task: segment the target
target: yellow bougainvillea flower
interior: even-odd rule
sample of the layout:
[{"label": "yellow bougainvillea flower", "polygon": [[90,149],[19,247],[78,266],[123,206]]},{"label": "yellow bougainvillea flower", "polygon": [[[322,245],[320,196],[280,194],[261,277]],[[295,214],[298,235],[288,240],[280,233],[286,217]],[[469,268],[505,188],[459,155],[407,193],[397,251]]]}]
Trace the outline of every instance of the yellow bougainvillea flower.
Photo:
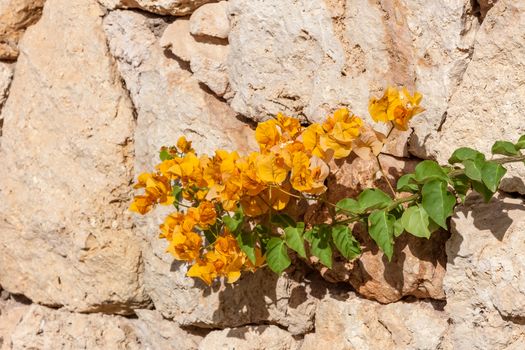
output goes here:
[{"label": "yellow bougainvillea flower", "polygon": [[326,189],[324,182],[329,172],[328,166],[318,157],[314,156],[310,159],[305,153],[298,153],[294,155],[294,162],[292,170],[291,180],[290,181],[294,189],[301,192],[313,194],[319,194],[325,191]]},{"label": "yellow bougainvillea flower", "polygon": [[176,228],[180,226],[184,221],[185,217],[184,213],[176,212],[168,215],[160,226],[161,233],[158,238],[164,238],[171,242],[172,239],[172,235]]},{"label": "yellow bougainvillea flower", "polygon": [[145,195],[138,195],[134,197],[134,200],[131,204],[129,208],[130,211],[138,213],[142,215],[143,215],[150,211],[153,207],[156,199],[152,197]]},{"label": "yellow bougainvillea flower", "polygon": [[179,152],[184,153],[194,152],[193,148],[192,147],[192,142],[187,140],[184,136],[181,136],[178,140],[176,145]]},{"label": "yellow bougainvillea flower", "polygon": [[198,218],[197,223],[202,229],[206,229],[216,223],[217,215],[214,204],[208,201],[202,201],[197,208],[198,212]]},{"label": "yellow bougainvillea flower", "polygon": [[345,107],[336,111],[333,116],[329,116],[322,126],[325,134],[320,136],[319,146],[324,152],[333,151],[333,157],[337,159],[343,158],[348,156],[352,149],[352,142],[360,135],[360,131],[363,124],[362,120],[358,117],[351,114]]},{"label": "yellow bougainvillea flower", "polygon": [[195,277],[199,278],[203,281],[208,285],[211,285],[212,281],[217,277],[217,273],[215,265],[211,261],[199,259],[195,264],[191,266],[186,275],[189,277]]},{"label": "yellow bougainvillea flower", "polygon": [[262,193],[254,196],[245,196],[241,198],[240,203],[243,209],[244,214],[249,217],[256,217],[265,214],[269,209],[269,205],[265,201],[263,197]]},{"label": "yellow bougainvillea flower", "polygon": [[178,178],[182,178],[183,181],[187,181],[194,173],[199,171],[200,161],[194,153],[190,152],[185,155],[184,157],[180,158],[175,158],[173,166],[168,169],[168,172],[172,174]]},{"label": "yellow bougainvillea flower", "polygon": [[298,136],[302,128],[299,120],[295,118],[286,116],[281,113],[278,113],[276,118],[278,126],[280,127],[282,136],[286,141],[291,140]]},{"label": "yellow bougainvillea flower", "polygon": [[242,158],[235,162],[240,174],[240,185],[242,189],[247,195],[251,196],[255,196],[261,192],[266,187],[264,183],[258,178],[256,171],[256,160],[261,154],[257,152],[253,152],[247,157]]},{"label": "yellow bougainvillea flower", "polygon": [[321,125],[317,123],[313,123],[304,130],[302,134],[302,141],[305,149],[312,154],[320,158],[325,158],[326,154],[321,147],[320,142],[321,136],[325,135],[324,130]]},{"label": "yellow bougainvillea flower", "polygon": [[408,130],[408,123],[412,117],[424,111],[419,105],[422,99],[422,96],[418,91],[412,96],[405,87],[400,91],[393,87],[388,87],[382,97],[378,99],[374,97],[371,98],[369,102],[369,112],[375,122],[393,122],[396,129],[403,130]]},{"label": "yellow bougainvillea flower", "polygon": [[202,247],[202,239],[200,235],[194,232],[175,232],[172,237],[172,239],[166,251],[170,253],[178,260],[189,261],[193,261],[200,255],[200,251]]},{"label": "yellow bougainvillea flower", "polygon": [[375,130],[368,125],[364,125],[362,129],[361,135],[354,142],[352,151],[359,157],[363,159],[368,160],[380,153],[383,147],[386,137],[385,135]]},{"label": "yellow bougainvillea flower", "polygon": [[262,153],[268,150],[279,143],[281,136],[277,127],[277,121],[272,119],[258,124],[255,133],[255,137],[260,147]]},{"label": "yellow bougainvillea flower", "polygon": [[276,211],[280,211],[285,209],[290,200],[290,194],[291,188],[290,184],[287,182],[278,187],[271,187],[266,191],[263,192],[263,197],[268,204]]},{"label": "yellow bougainvillea flower", "polygon": [[134,202],[130,206],[129,210],[142,214],[147,213],[157,203],[164,205],[169,205],[173,204],[175,198],[172,195],[172,188],[169,179],[161,175],[153,173],[143,173],[139,175],[137,184],[133,187],[136,189],[143,188],[145,189],[145,195],[135,196]]},{"label": "yellow bougainvillea flower", "polygon": [[284,182],[288,174],[289,168],[286,163],[284,158],[281,155],[273,153],[260,155],[257,159],[256,164],[256,173],[259,179],[266,183],[273,184],[280,184]]}]

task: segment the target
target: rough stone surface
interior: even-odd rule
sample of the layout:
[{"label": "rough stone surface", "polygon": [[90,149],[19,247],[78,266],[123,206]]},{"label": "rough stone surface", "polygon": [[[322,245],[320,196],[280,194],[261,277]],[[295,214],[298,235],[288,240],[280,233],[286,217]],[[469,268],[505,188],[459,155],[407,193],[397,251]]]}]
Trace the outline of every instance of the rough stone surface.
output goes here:
[{"label": "rough stone surface", "polygon": [[[0,62],[0,112],[7,97],[13,74],[13,65],[4,62]],[[1,134],[1,125],[0,127],[0,136]]]},{"label": "rough stone surface", "polygon": [[482,18],[484,18],[490,9],[496,4],[498,0],[478,0],[478,1],[480,8],[480,13]]},{"label": "rough stone surface", "polygon": [[432,350],[443,349],[444,340],[447,329],[447,317],[442,311],[438,311],[428,302],[397,303],[384,305],[350,296],[334,296],[324,300],[320,303],[316,313],[316,323],[315,332],[306,335],[301,350],[331,349],[336,350],[358,349],[362,350],[383,349],[405,349]]},{"label": "rough stone surface", "polygon": [[195,11],[190,18],[190,31],[192,35],[201,36],[209,36],[217,38],[226,39],[228,38],[230,27],[228,15],[227,11],[228,3],[227,1],[223,1],[216,3],[206,4]]},{"label": "rough stone surface", "polygon": [[[376,94],[388,84],[401,84],[420,91],[426,96],[424,102],[427,112],[417,117],[414,123],[417,137],[412,137],[412,147],[419,156],[426,155],[421,145],[433,134],[440,124],[448,100],[466,68],[478,22],[472,11],[470,0],[432,1],[363,2],[355,0],[339,1],[299,1],[292,3],[275,0],[262,2],[246,0],[231,0],[230,5],[231,22],[230,49],[228,64],[233,95],[231,105],[237,112],[259,121],[281,111],[316,121],[323,119],[326,113],[341,106],[348,106],[356,113],[368,119],[367,106],[370,94]],[[404,145],[409,133],[404,133],[396,139]],[[402,149],[393,155],[407,155],[406,149]]]},{"label": "rough stone surface", "polygon": [[235,349],[250,350],[258,350],[262,349],[269,350],[295,350],[299,348],[298,342],[293,338],[291,334],[276,326],[270,325],[263,325],[259,326],[249,326],[232,329],[227,328],[223,330],[215,331],[210,332],[199,345],[199,350],[231,350]]},{"label": "rough stone surface", "polygon": [[[496,140],[509,140],[514,142],[525,133],[525,124],[522,113],[525,108],[525,44],[525,1],[501,0],[488,13],[476,38],[473,58],[466,71],[461,85],[451,99],[446,120],[437,139],[429,141],[426,146],[440,162],[445,162],[455,149],[462,146],[468,146],[490,154],[490,148]],[[525,193],[525,169],[522,164],[509,165],[510,170],[502,184],[504,191]]]},{"label": "rough stone surface", "polygon": [[14,330],[22,318],[25,313],[27,313],[29,306],[21,303],[17,302],[11,298],[4,299],[2,294],[0,297],[0,350],[11,350],[12,348],[11,336],[12,336]]},{"label": "rough stone surface", "polygon": [[27,27],[35,23],[40,18],[45,0],[0,0],[0,60],[15,60],[18,55],[18,41],[23,34]]},{"label": "rough stone surface", "polygon": [[114,63],[109,55],[102,26],[102,12],[98,4],[88,0],[48,0],[40,23],[28,29],[20,45],[21,51],[8,99],[2,111],[4,124],[0,155],[2,185],[0,189],[0,284],[10,292],[24,294],[35,302],[82,311],[126,312],[149,302],[142,285],[142,254],[137,240],[131,230],[131,221],[126,212],[133,166],[132,161],[133,150],[132,133],[134,123],[131,103],[124,90]]},{"label": "rough stone surface", "polygon": [[179,19],[167,27],[161,39],[161,45],[168,50],[179,59],[189,64],[189,68],[196,79],[204,84],[214,93],[219,96],[229,95],[230,88],[226,63],[229,49],[226,42],[195,37],[190,34],[190,21],[185,19]]},{"label": "rough stone surface", "polygon": [[446,246],[448,261],[444,284],[447,297],[446,310],[452,320],[451,339],[454,348],[485,349],[521,349],[525,343],[525,275],[525,260],[523,254],[525,243],[523,236],[525,229],[525,204],[523,200],[499,195],[487,204],[476,194],[468,198],[466,206],[458,211],[452,220],[452,236]]},{"label": "rough stone surface", "polygon": [[174,324],[156,316],[154,311],[141,310],[138,319],[127,319],[122,317],[99,314],[82,314],[52,309],[32,304],[27,310],[13,331],[11,337],[12,349],[125,349],[180,349],[185,350],[196,349],[200,337],[189,334],[181,330]]},{"label": "rough stone surface", "polygon": [[204,4],[214,1],[215,0],[99,0],[100,3],[110,9],[138,9],[161,15],[185,16],[191,14],[195,9]]}]

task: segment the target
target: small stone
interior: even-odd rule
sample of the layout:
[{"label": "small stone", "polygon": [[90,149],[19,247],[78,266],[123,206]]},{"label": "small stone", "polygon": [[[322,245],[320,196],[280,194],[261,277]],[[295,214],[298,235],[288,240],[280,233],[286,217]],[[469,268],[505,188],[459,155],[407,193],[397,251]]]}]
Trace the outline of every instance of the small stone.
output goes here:
[{"label": "small stone", "polygon": [[228,4],[227,0],[216,3],[212,3],[204,5],[197,9],[190,17],[190,33],[197,36],[209,36],[222,39],[227,39],[229,34],[230,26],[227,12]]}]

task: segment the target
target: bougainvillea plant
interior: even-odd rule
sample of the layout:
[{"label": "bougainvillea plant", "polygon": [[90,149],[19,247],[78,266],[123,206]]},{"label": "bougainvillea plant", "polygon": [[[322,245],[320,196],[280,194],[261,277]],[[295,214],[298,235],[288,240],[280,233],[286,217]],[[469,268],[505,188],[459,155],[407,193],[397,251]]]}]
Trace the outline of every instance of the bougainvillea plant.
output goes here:
[{"label": "bougainvillea plant", "polygon": [[[330,269],[334,250],[351,261],[361,254],[360,244],[352,234],[352,223],[362,222],[367,225],[369,234],[390,261],[394,251],[395,238],[405,232],[426,239],[440,227],[447,229],[447,219],[471,189],[482,194],[487,202],[493,196],[506,172],[504,163],[524,161],[525,135],[516,142],[497,141],[492,148],[492,154],[501,156],[488,160],[482,153],[470,148],[460,148],[453,153],[446,167],[428,159],[419,163],[414,172],[401,176],[395,189],[383,173],[392,193],[386,193],[376,188],[365,189],[355,198],[346,198],[331,204],[325,199],[326,186],[325,181],[331,170],[329,164],[332,159],[346,158],[352,153],[364,159],[377,158],[389,136],[376,131],[347,109],[338,109],[323,122],[303,126],[298,119],[279,114],[275,118],[258,124],[254,136],[261,150],[243,156],[235,151],[217,150],[214,155],[198,155],[183,135],[174,146],[160,149],[160,162],[153,172],[140,174],[135,189],[144,189],[143,194],[136,195],[130,207],[131,211],[145,215],[158,204],[174,207],[174,212],[168,215],[160,226],[160,237],[168,242],[167,250],[175,259],[189,262],[188,276],[197,277],[209,285],[217,278],[224,277],[231,283],[237,281],[243,271],[253,271],[266,265],[280,275],[291,263],[289,248],[305,260],[310,254]],[[374,121],[387,123],[391,129],[407,130],[409,121],[424,110],[420,105],[422,94],[410,94],[408,90],[389,87],[381,98],[372,98],[369,102],[369,113]],[[294,220],[286,211],[300,202],[322,203],[330,208],[330,223],[314,224]]]}]

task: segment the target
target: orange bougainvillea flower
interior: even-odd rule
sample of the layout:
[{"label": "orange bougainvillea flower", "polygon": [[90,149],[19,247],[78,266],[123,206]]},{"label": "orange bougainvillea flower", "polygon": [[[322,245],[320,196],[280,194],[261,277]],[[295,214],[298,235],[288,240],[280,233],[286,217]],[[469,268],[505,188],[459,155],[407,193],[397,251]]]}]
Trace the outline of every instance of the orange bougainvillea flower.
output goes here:
[{"label": "orange bougainvillea flower", "polygon": [[176,145],[179,152],[184,153],[194,152],[194,150],[192,147],[192,142],[187,140],[184,136],[181,136],[178,140]]},{"label": "orange bougainvillea flower", "polygon": [[255,136],[256,140],[260,146],[261,152],[265,152],[271,148],[279,143],[281,136],[277,127],[277,121],[272,119],[258,124],[255,132]]},{"label": "orange bougainvillea flower", "polygon": [[194,232],[177,232],[173,234],[172,239],[166,251],[170,253],[178,260],[189,261],[193,261],[200,255],[200,251],[202,247],[202,239],[200,235]]},{"label": "orange bougainvillea flower", "polygon": [[416,92],[412,96],[405,87],[400,91],[393,87],[388,87],[382,97],[378,99],[374,97],[371,98],[369,102],[369,112],[373,120],[377,122],[392,122],[395,128],[401,130],[408,130],[408,122],[416,115],[424,111],[419,105],[422,99],[422,95],[418,92]]},{"label": "orange bougainvillea flower", "polygon": [[333,151],[333,157],[337,159],[348,157],[352,149],[352,142],[360,135],[360,131],[363,124],[362,120],[358,117],[351,114],[348,109],[344,108],[336,111],[333,116],[329,116],[322,126],[325,134],[320,136],[319,146],[324,152]]}]

